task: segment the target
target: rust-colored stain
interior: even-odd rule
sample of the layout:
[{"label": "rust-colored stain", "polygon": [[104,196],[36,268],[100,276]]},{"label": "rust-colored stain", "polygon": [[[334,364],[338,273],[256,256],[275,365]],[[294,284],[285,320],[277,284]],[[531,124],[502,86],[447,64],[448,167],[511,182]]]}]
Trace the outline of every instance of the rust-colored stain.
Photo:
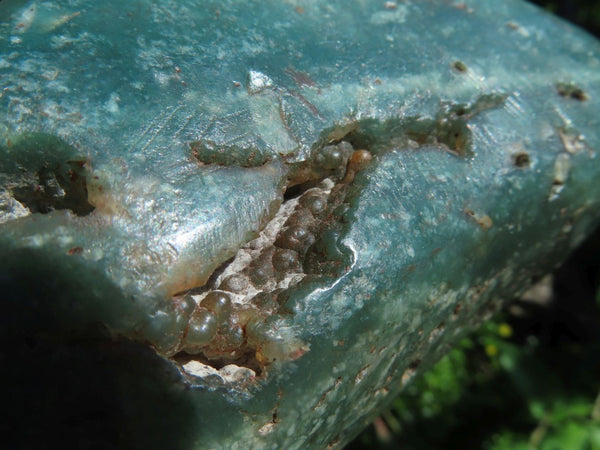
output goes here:
[{"label": "rust-colored stain", "polygon": [[83,248],[80,246],[75,246],[68,250],[68,255],[71,255],[80,254],[83,252]]},{"label": "rust-colored stain", "polygon": [[293,79],[296,84],[300,87],[307,86],[312,87],[316,87],[316,82],[306,73],[298,71],[291,67],[285,68],[285,73]]}]

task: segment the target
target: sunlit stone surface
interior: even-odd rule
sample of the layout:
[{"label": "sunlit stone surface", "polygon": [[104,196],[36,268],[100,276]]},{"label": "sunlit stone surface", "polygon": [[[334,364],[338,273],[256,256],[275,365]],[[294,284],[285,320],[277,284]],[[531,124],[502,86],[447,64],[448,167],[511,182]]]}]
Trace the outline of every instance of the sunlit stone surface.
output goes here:
[{"label": "sunlit stone surface", "polygon": [[600,46],[592,38],[526,4],[515,1],[233,1],[2,1],[0,5],[0,264],[3,409],[0,424],[4,440],[24,449],[56,442],[71,448],[319,448],[343,446],[417,373],[426,369],[466,330],[475,327],[505,300],[523,291],[534,277],[552,270],[600,219]]}]

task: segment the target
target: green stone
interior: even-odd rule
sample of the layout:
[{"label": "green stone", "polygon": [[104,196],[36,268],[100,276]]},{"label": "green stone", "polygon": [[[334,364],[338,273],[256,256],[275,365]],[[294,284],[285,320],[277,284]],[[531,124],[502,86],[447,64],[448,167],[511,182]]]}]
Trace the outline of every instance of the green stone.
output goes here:
[{"label": "green stone", "polygon": [[25,1],[0,1],[0,288],[3,392],[0,425],[5,445],[20,449],[60,443],[64,448],[335,448],[346,444],[417,374],[425,371],[459,339],[541,275],[552,270],[600,221],[600,45],[592,37],[521,1],[278,1]]}]

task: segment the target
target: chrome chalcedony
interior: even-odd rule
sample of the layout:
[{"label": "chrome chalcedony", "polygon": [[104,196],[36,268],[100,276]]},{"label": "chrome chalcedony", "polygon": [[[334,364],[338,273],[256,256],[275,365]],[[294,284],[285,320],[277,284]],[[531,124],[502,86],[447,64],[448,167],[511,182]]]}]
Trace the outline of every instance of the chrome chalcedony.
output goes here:
[{"label": "chrome chalcedony", "polygon": [[477,326],[506,300],[524,290],[534,277],[552,270],[600,221],[600,113],[600,46],[593,38],[518,0],[418,1],[175,1],[5,0],[0,2],[0,332],[3,345],[2,383],[12,397],[3,402],[3,442],[9,448],[32,448],[55,443],[62,448],[340,448],[416,375],[436,361],[467,330]]}]

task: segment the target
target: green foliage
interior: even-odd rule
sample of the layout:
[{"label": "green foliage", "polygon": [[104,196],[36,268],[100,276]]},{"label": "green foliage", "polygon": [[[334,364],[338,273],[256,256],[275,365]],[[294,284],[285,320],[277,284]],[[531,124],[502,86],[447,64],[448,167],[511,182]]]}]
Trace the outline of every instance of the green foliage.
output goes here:
[{"label": "green foliage", "polygon": [[386,437],[371,431],[364,434],[350,448],[388,448],[427,449],[452,448],[482,448],[491,450],[526,449],[600,449],[600,363],[599,359],[600,343],[596,342],[585,348],[573,342],[562,344],[555,348],[540,344],[536,337],[529,335],[521,342],[503,314],[464,340],[427,373],[407,389],[381,419],[392,433]]}]

